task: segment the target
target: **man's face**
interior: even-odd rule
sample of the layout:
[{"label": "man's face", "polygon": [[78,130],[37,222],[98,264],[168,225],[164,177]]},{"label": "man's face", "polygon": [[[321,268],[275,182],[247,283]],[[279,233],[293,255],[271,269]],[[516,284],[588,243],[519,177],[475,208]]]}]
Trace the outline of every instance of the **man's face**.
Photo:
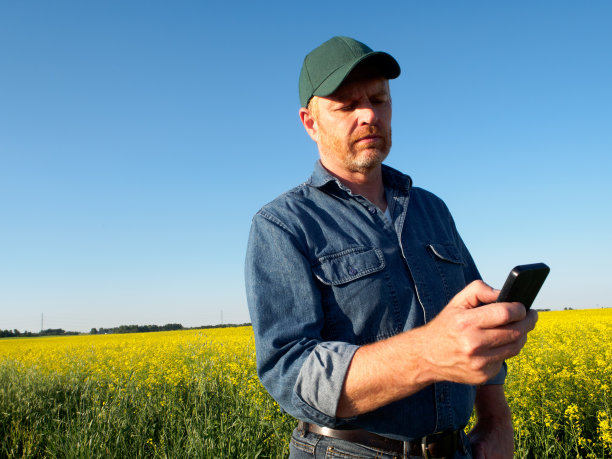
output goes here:
[{"label": "man's face", "polygon": [[318,145],[323,165],[332,170],[354,173],[366,173],[380,166],[389,153],[391,146],[391,102],[388,81],[381,77],[358,77],[345,82],[338,90],[328,97],[315,97],[309,106],[314,120],[315,140]]}]

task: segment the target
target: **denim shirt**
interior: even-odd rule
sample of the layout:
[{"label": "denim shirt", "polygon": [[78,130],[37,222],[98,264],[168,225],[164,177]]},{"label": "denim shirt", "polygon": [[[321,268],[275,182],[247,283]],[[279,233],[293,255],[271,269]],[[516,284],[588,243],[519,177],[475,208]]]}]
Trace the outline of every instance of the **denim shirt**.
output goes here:
[{"label": "denim shirt", "polygon": [[[351,192],[318,163],[309,181],[289,191],[263,207],[253,218],[247,250],[245,272],[247,299],[255,336],[257,365],[260,380],[282,409],[296,418],[323,426],[361,428],[399,440],[411,440],[434,432],[465,427],[472,412],[476,387],[448,382],[435,383],[406,398],[353,418],[337,418],[335,414],[349,363],[359,346],[387,338],[431,321],[459,290],[480,276],[445,204],[434,194],[413,186],[410,178],[383,164],[383,179],[391,220],[367,199]],[[489,383],[502,384],[505,377],[505,366]]]}]

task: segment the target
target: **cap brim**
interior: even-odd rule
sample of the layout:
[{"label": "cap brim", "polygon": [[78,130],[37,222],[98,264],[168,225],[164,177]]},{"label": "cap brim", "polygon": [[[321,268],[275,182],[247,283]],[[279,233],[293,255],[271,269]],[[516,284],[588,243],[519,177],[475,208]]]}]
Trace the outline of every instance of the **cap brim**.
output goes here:
[{"label": "cap brim", "polygon": [[400,74],[400,68],[398,63],[390,54],[383,52],[372,52],[362,56],[358,59],[350,62],[340,67],[328,76],[313,93],[313,96],[317,96],[324,97],[333,94],[342,84],[353,70],[359,66],[367,66],[378,70],[383,77],[389,79],[397,78]]}]

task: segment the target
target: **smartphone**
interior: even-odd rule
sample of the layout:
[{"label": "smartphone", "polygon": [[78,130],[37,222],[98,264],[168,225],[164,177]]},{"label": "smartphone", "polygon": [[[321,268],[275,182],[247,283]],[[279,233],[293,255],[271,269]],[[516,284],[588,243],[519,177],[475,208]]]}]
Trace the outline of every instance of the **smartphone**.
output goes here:
[{"label": "smartphone", "polygon": [[550,269],[545,263],[529,264],[516,266],[509,274],[500,292],[497,302],[521,302],[528,311],[534,301],[550,270]]}]

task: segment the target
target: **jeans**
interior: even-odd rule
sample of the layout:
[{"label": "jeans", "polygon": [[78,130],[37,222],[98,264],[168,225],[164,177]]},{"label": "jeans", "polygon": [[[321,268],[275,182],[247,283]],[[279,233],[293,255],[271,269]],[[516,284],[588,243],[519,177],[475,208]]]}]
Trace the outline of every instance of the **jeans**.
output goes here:
[{"label": "jeans", "polygon": [[[357,444],[349,441],[331,438],[310,432],[302,432],[296,428],[293,432],[290,443],[290,459],[401,459],[415,459],[423,456],[409,456],[403,458],[395,453],[376,448],[369,447]],[[469,459],[472,457],[469,442],[466,435],[462,435],[463,442],[466,451],[465,455],[459,448],[453,459]]]}]

